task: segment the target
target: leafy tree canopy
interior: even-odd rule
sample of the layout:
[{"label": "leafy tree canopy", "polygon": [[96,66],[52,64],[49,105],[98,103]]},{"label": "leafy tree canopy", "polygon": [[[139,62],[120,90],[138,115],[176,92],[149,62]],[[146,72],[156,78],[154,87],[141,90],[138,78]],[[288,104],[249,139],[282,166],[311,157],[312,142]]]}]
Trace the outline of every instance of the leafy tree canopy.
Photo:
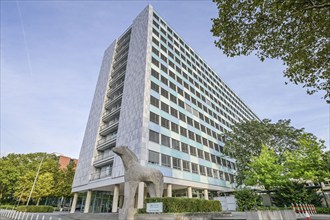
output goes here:
[{"label": "leafy tree canopy", "polygon": [[314,0],[296,1],[292,0],[282,1],[268,0],[250,1],[228,0],[213,0],[216,4],[219,11],[219,17],[212,19],[213,25],[211,31],[215,37],[220,37],[215,41],[215,45],[221,49],[226,55],[231,57],[241,55],[248,55],[255,52],[262,62],[266,58],[272,58],[281,59],[287,67],[283,75],[295,84],[301,84],[307,88],[307,93],[312,94],[318,91],[325,91],[324,97],[330,104],[330,5],[328,0]]},{"label": "leafy tree canopy", "polygon": [[[282,156],[286,150],[292,151],[298,147],[299,138],[304,134],[306,134],[310,139],[314,140],[318,139],[314,135],[304,133],[304,129],[297,129],[290,125],[290,120],[280,120],[273,124],[268,118],[261,121],[248,121],[240,123],[235,123],[232,129],[232,131],[226,134],[227,141],[224,149],[226,154],[233,156],[236,159],[237,163],[236,162],[238,173],[237,180],[239,184],[243,183],[245,178],[244,171],[249,169],[248,164],[251,160],[252,157],[259,156],[262,148],[263,144],[274,150],[275,153]],[[283,160],[281,156],[279,160]]]}]

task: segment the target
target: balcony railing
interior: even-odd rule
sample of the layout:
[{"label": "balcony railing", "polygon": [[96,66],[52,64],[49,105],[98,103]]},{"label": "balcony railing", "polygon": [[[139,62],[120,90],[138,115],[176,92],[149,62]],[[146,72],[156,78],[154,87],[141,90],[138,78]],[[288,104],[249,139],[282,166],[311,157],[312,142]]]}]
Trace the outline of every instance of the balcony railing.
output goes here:
[{"label": "balcony railing", "polygon": [[114,153],[111,150],[109,153],[105,154],[101,154],[97,156],[94,157],[94,160],[93,165],[96,167],[101,167],[109,164],[113,162]]},{"label": "balcony railing", "polygon": [[92,173],[91,176],[90,180],[91,178],[91,180],[95,180],[107,177],[110,177],[112,174],[112,170],[104,170],[106,171]]},{"label": "balcony railing", "polygon": [[119,94],[115,96],[114,96],[110,99],[108,99],[105,103],[105,107],[107,110],[112,106],[110,105],[118,101],[122,97],[122,93],[120,94]]},{"label": "balcony railing", "polygon": [[116,134],[109,135],[105,138],[102,139],[98,141],[97,148],[99,150],[105,150],[109,148],[114,147],[116,143],[117,134],[115,133]]},{"label": "balcony railing", "polygon": [[118,91],[123,88],[124,82],[123,80],[120,84],[116,84],[113,88],[111,85],[111,88],[109,88],[107,93],[107,97],[111,97],[111,95],[116,93]]},{"label": "balcony railing", "polygon": [[112,117],[113,116],[118,113],[119,113],[121,108],[120,106],[116,106],[112,108],[108,111],[104,112],[102,119],[104,122],[108,122]]},{"label": "balcony railing", "polygon": [[100,130],[99,134],[100,132],[100,135],[104,136],[109,134],[115,130],[117,128],[119,120],[117,119],[119,118],[115,118],[115,120],[110,121],[108,124],[104,125],[101,126]]}]

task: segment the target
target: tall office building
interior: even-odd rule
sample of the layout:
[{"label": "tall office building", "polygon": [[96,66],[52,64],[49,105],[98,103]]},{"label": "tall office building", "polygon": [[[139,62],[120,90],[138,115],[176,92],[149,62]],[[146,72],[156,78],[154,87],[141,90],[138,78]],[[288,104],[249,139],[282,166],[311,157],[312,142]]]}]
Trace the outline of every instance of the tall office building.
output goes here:
[{"label": "tall office building", "polygon": [[[235,166],[234,160],[223,154],[224,134],[234,122],[258,118],[205,62],[149,5],[134,20],[132,25],[116,40],[109,47],[105,52],[87,125],[72,189],[75,194],[73,206],[75,210],[79,192],[82,196],[79,200],[86,212],[115,212],[122,203],[124,180],[124,169],[120,158],[111,151],[114,146],[126,145],[135,153],[143,166],[153,167],[160,170],[164,175],[164,196],[173,196],[198,197],[208,199],[216,192],[232,190],[234,184]],[[142,207],[145,194],[144,184],[141,182],[137,191],[137,206]]]}]

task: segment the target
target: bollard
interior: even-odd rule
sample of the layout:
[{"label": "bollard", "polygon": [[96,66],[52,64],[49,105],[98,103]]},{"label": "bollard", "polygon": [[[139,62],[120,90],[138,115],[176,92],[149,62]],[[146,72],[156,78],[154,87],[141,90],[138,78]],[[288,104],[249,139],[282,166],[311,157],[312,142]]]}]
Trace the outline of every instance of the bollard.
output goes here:
[{"label": "bollard", "polygon": [[49,220],[52,220],[52,216],[50,216]]},{"label": "bollard", "polygon": [[24,220],[24,215],[25,217],[26,212],[23,212],[22,219],[23,220]]},{"label": "bollard", "polygon": [[40,219],[39,218],[39,214],[37,214],[37,216],[36,220]]},{"label": "bollard", "polygon": [[34,214],[32,214],[30,220],[33,220]]},{"label": "bollard", "polygon": [[20,220],[20,215],[21,217],[22,212],[19,212],[18,218],[16,219]]},{"label": "bollard", "polygon": [[42,220],[44,220],[45,216],[43,214]]},{"label": "bollard", "polygon": [[30,214],[31,213],[27,213],[26,219],[24,220],[28,220],[28,218]]}]

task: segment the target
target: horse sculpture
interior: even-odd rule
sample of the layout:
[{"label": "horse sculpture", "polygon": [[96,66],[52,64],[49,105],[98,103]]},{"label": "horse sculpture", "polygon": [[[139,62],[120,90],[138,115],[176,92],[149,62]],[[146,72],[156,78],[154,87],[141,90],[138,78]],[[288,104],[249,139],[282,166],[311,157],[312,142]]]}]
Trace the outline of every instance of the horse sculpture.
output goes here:
[{"label": "horse sculpture", "polygon": [[112,149],[114,153],[121,157],[125,169],[124,180],[125,178],[124,197],[124,202],[122,210],[124,213],[120,214],[120,219],[134,219],[135,210],[134,209],[134,199],[137,188],[140,182],[144,182],[147,186],[147,189],[149,193],[150,197],[162,197],[163,191],[163,174],[159,170],[152,168],[141,166],[137,157],[128,147],[124,146],[120,146]]}]

